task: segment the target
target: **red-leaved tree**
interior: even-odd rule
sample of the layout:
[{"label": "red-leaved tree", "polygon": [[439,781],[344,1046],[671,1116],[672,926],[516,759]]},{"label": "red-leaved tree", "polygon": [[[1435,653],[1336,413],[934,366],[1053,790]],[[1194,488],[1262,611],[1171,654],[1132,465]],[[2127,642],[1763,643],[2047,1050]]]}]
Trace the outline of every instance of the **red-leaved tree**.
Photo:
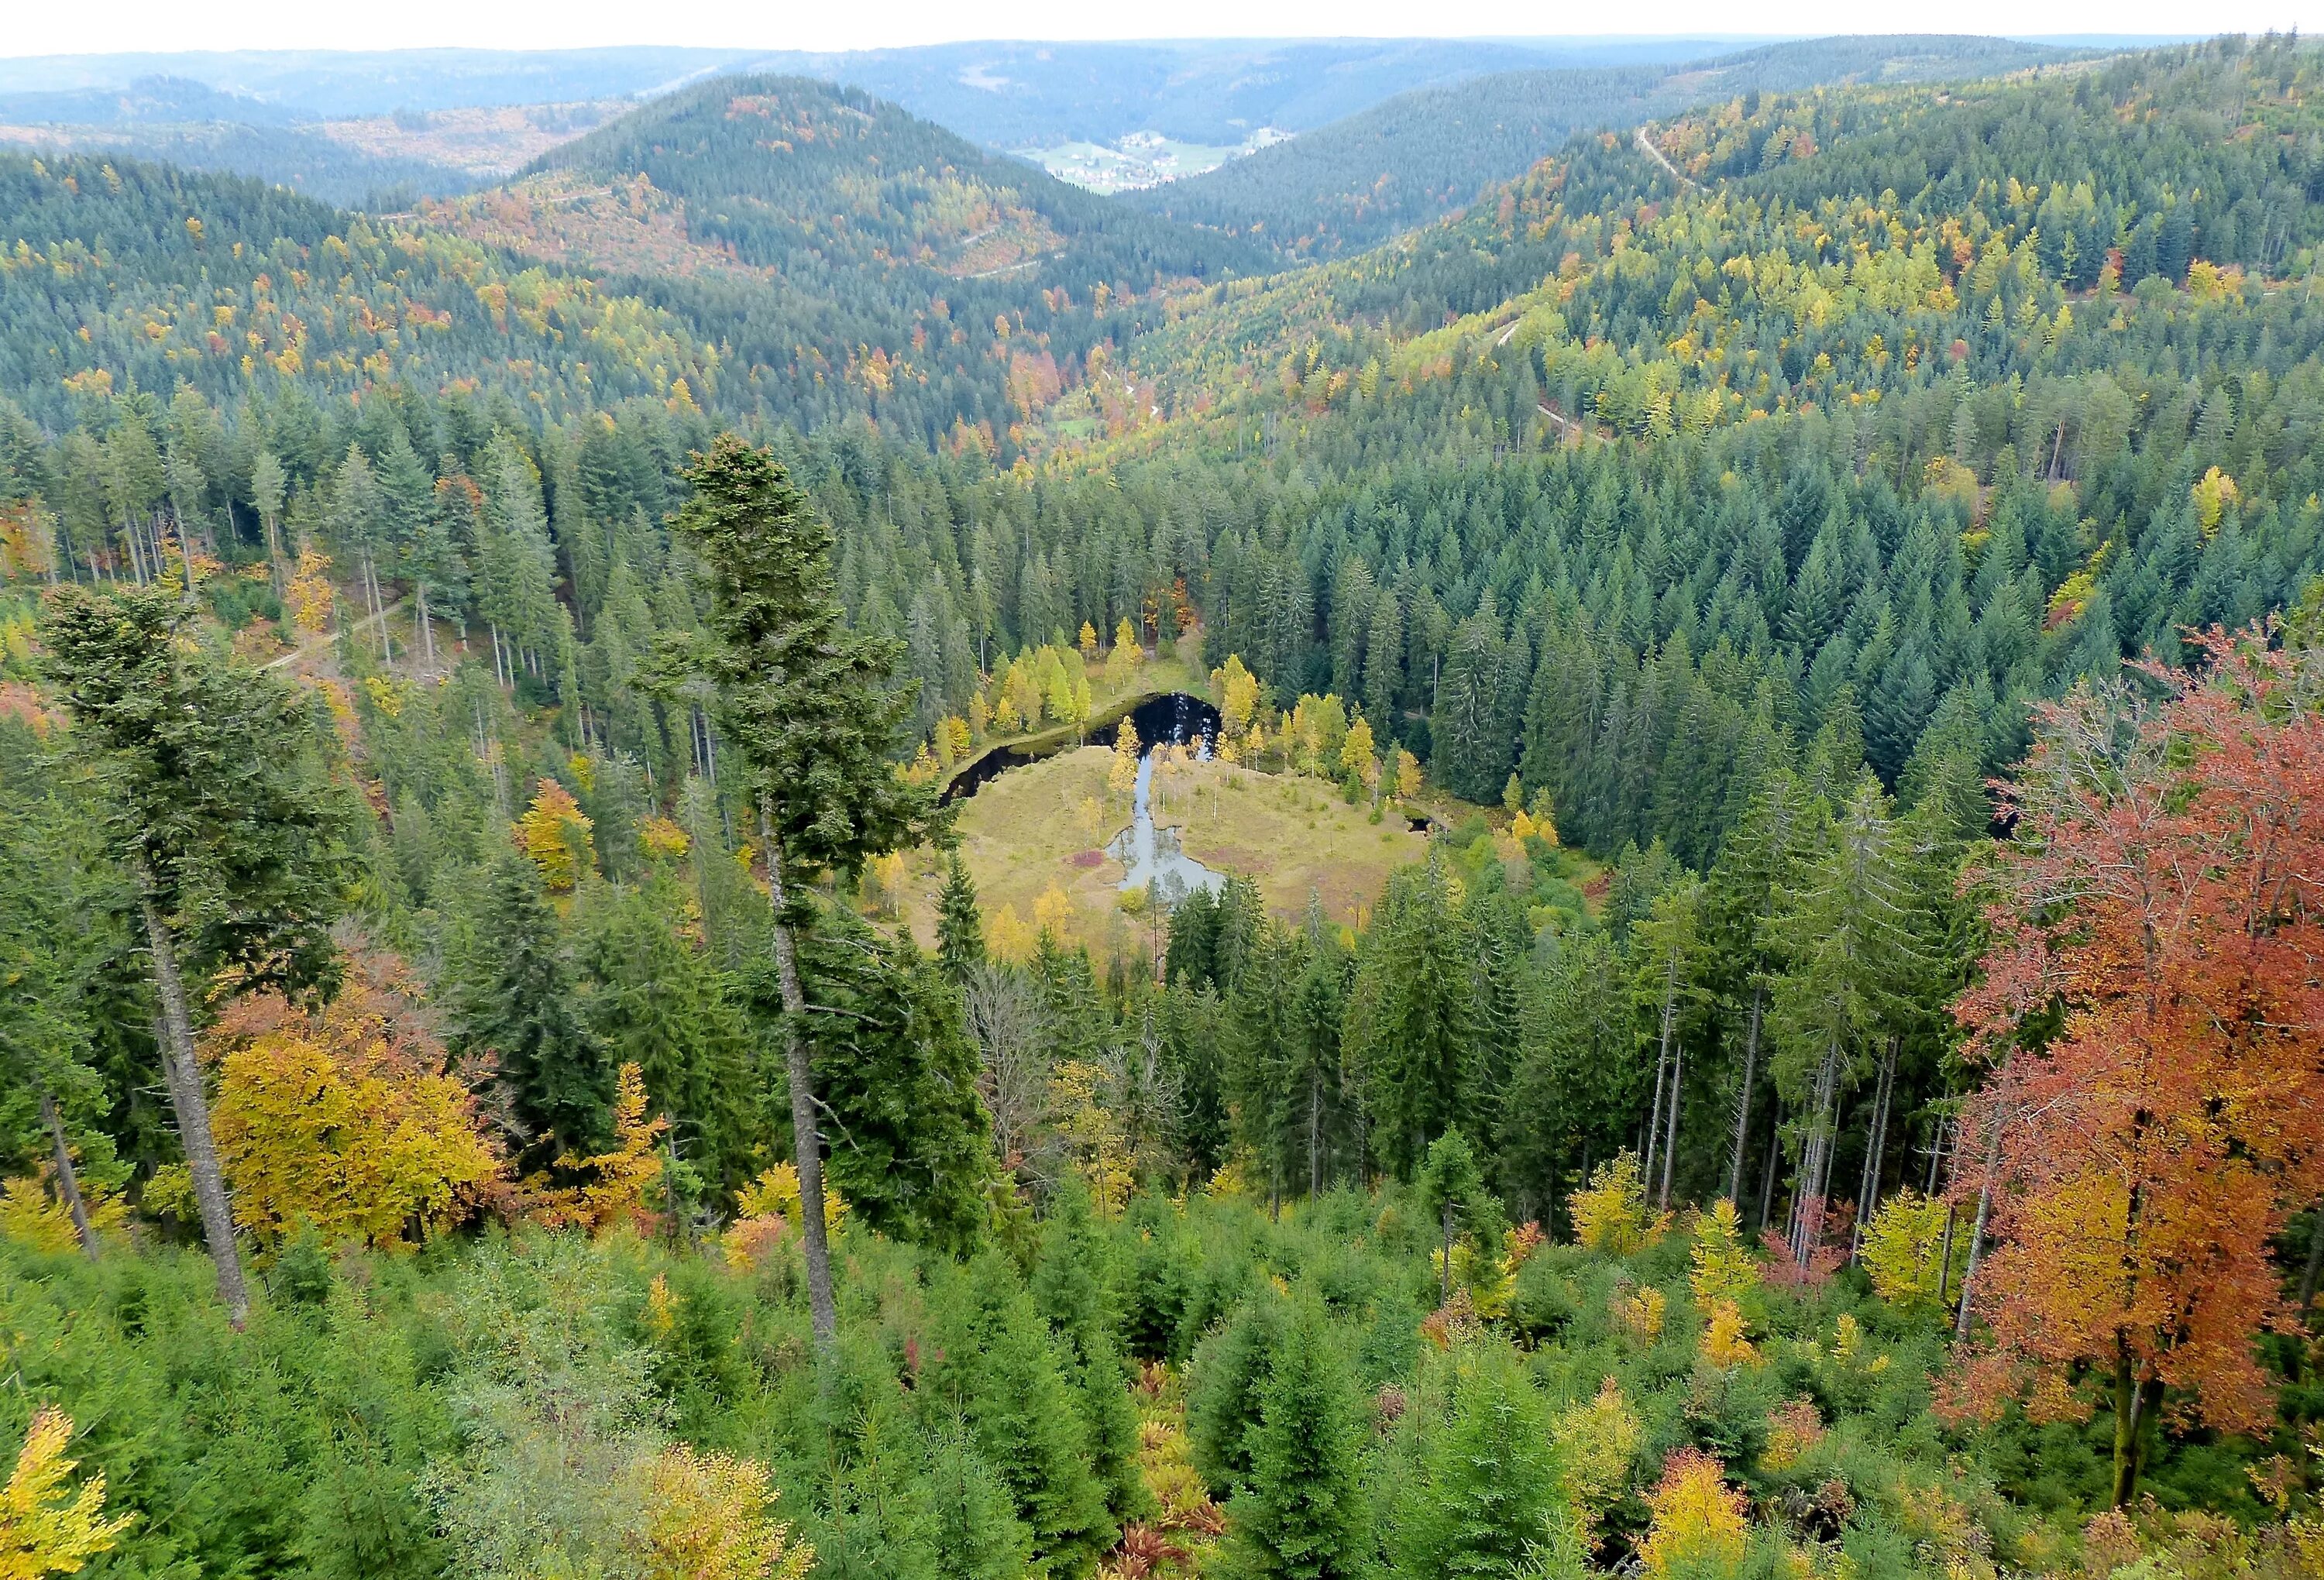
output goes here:
[{"label": "red-leaved tree", "polygon": [[1975,1273],[1970,1295],[1993,1342],[1964,1368],[1962,1401],[1988,1405],[2029,1388],[2034,1409],[2071,1410],[2081,1382],[2102,1382],[2115,1414],[2115,1502],[2133,1496],[2159,1416],[2242,1431],[2266,1424],[2273,1395],[2254,1348],[2258,1333],[2287,1316],[2268,1243],[2324,1184],[2324,656],[2271,650],[2255,634],[2198,638],[2195,673],[2153,666],[2042,710],[2031,754],[2006,799],[2017,830],[1989,865],[1991,942],[1980,980],[1955,1007],[1991,1072],[1974,1118],[1982,1136],[1960,1154],[1987,1162],[1986,1174],[1960,1182],[1990,1202],[1995,1248]]}]

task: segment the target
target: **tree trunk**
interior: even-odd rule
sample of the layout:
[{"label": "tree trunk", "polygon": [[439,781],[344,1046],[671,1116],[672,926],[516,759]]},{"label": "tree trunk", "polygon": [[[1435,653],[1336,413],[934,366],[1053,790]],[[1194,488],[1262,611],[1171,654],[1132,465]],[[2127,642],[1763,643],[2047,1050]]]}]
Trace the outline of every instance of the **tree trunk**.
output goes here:
[{"label": "tree trunk", "polygon": [[803,1030],[807,1006],[798,974],[794,935],[786,914],[787,891],[783,849],[773,832],[770,814],[762,804],[761,824],[767,852],[770,899],[774,913],[773,946],[785,1017],[785,1057],[797,1165],[801,1196],[804,1249],[808,1280],[812,1324],[817,1349],[827,1360],[835,1345],[836,1316],[830,1265],[819,1131],[810,1068]]},{"label": "tree trunk", "polygon": [[59,1112],[51,1095],[45,1089],[40,1093],[39,1105],[42,1120],[51,1139],[59,1192],[66,1205],[81,1247],[90,1262],[98,1260],[99,1249],[84,1197],[78,1188],[77,1174]]},{"label": "tree trunk", "polygon": [[1310,1201],[1320,1196],[1321,1187],[1321,1075],[1320,1069],[1311,1068],[1308,1129],[1309,1133]]},{"label": "tree trunk", "polygon": [[1997,1122],[1994,1134],[1989,1140],[1977,1207],[1970,1232],[1955,1327],[1956,1340],[1967,1340],[1971,1313],[1970,1301],[1974,1278],[1981,1259],[1985,1232],[1989,1221],[1995,1174],[1998,1164],[1999,1126]]},{"label": "tree trunk", "polygon": [[1441,1303],[1449,1307],[1452,1206],[1448,1195],[1442,1210],[1442,1240],[1443,1260],[1441,1269]]},{"label": "tree trunk", "polygon": [[235,1328],[247,1320],[249,1300],[235,1237],[229,1196],[213,1140],[200,1070],[197,1064],[185,993],[175,954],[175,941],[152,896],[150,873],[138,862],[141,908],[152,959],[155,985],[161,1003],[158,1029],[164,1073],[208,1245],[215,1264],[219,1295]]},{"label": "tree trunk", "polygon": [[2299,1289],[2296,1310],[2303,1320],[2307,1318],[2317,1291],[2320,1272],[2324,1272],[2324,1205],[2319,1205],[2311,1216],[2310,1245],[2304,1272]]},{"label": "tree trunk", "polygon": [[1889,1122],[1899,1040],[1892,1036],[1885,1052],[1877,1082],[1858,1197],[1858,1208],[1853,1229],[1850,1256],[1852,1262],[1860,1253],[1867,1222],[1877,1206],[1885,1161],[1885,1142]]},{"label": "tree trunk", "polygon": [[1760,1194],[1756,1218],[1756,1228],[1763,1234],[1766,1229],[1771,1212],[1773,1191],[1780,1163],[1780,1145],[1783,1107],[1780,1098],[1772,1122],[1767,1158],[1763,1171]]},{"label": "tree trunk", "polygon": [[[184,574],[184,602],[189,605],[197,601],[197,588],[195,568],[193,563],[194,549],[192,539],[186,530],[183,519],[175,518],[174,509],[172,512],[173,524],[177,527]],[[159,536],[160,530],[157,518],[156,532]]]},{"label": "tree trunk", "polygon": [[1670,1091],[1666,1115],[1658,1206],[1667,1209],[1669,1203],[1681,1104],[1681,1086],[1683,1066],[1683,1043],[1673,1049]]},{"label": "tree trunk", "polygon": [[1727,1193],[1729,1201],[1739,1201],[1755,1079],[1757,1054],[1763,1014],[1764,986],[1756,983],[1747,1037],[1746,1061],[1738,1098]]},{"label": "tree trunk", "polygon": [[414,592],[418,616],[418,623],[423,648],[425,667],[431,672],[435,668],[436,661],[432,638],[432,629],[424,582],[414,582]]},{"label": "tree trunk", "polygon": [[276,597],[280,599],[286,591],[287,578],[281,547],[277,519],[270,515],[264,519],[263,523],[270,564],[270,580]]},{"label": "tree trunk", "polygon": [[2113,1452],[2112,1507],[2122,1510],[2131,1502],[2144,1468],[2151,1421],[2161,1401],[2163,1384],[2157,1375],[2138,1379],[2126,1352],[2117,1361],[2114,1380],[2115,1428]]},{"label": "tree trunk", "polygon": [[1657,1148],[1662,1130],[1665,1082],[1675,1016],[1675,978],[1678,961],[1676,951],[1673,951],[1667,974],[1665,997],[1661,1014],[1654,1104],[1648,1118],[1643,1148],[1642,1189],[1653,1189]]}]

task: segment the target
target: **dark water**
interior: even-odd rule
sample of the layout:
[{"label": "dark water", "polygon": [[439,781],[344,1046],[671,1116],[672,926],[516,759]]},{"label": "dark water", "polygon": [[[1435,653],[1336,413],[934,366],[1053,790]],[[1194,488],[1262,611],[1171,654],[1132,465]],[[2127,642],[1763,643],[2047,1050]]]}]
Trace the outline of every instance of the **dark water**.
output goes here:
[{"label": "dark water", "polygon": [[[1220,724],[1219,710],[1203,699],[1175,692],[1146,700],[1129,714],[1142,748],[1163,740],[1180,745],[1197,739],[1206,742],[1215,739]],[[1029,751],[1015,746],[995,748],[959,768],[947,784],[941,798],[947,802],[972,795],[1010,768],[1024,766],[1077,744],[1068,736],[1055,744]],[[1118,733],[1118,719],[1091,729],[1083,739],[1083,743],[1111,747]]]}]

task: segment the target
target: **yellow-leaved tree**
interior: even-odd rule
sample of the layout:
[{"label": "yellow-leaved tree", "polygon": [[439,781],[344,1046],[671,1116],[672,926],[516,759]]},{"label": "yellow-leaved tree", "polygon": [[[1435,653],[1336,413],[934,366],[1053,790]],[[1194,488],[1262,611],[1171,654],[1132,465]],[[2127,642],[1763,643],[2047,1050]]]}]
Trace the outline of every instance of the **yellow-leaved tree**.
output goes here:
[{"label": "yellow-leaved tree", "polygon": [[1760,1281],[1758,1265],[1744,1244],[1738,1209],[1731,1199],[1722,1198],[1699,1216],[1691,1259],[1690,1283],[1697,1303],[1707,1309],[1720,1301],[1738,1302],[1758,1288]]},{"label": "yellow-leaved tree", "polygon": [[640,1065],[627,1061],[619,1069],[612,1109],[615,1140],[610,1152],[584,1158],[569,1154],[558,1160],[558,1168],[584,1176],[580,1182],[568,1188],[544,1191],[535,1199],[530,1216],[549,1226],[575,1226],[595,1232],[643,1222],[646,1192],[661,1176],[664,1164],[659,1146],[669,1122],[660,1116],[647,1118],[648,1095]]},{"label": "yellow-leaved tree", "polygon": [[34,1414],[8,1483],[0,1491],[0,1580],[42,1580],[42,1575],[77,1574],[90,1558],[113,1548],[133,1517],[105,1518],[105,1477],[97,1474],[72,1488],[69,1480],[78,1462],[64,1456],[73,1431],[72,1419],[55,1408],[44,1408]]},{"label": "yellow-leaved tree", "polygon": [[[1929,1311],[1941,1307],[1957,1282],[1967,1256],[1967,1236],[1956,1234],[1948,1245],[1946,1202],[1905,1189],[1880,1204],[1866,1225],[1858,1255],[1878,1296],[1903,1309]],[[1945,1264],[1949,1256],[1953,1263],[1949,1272]]]},{"label": "yellow-leaved tree", "polygon": [[1607,1511],[1622,1499],[1629,1484],[1630,1468],[1644,1437],[1644,1423],[1627,1402],[1617,1382],[1609,1375],[1591,1401],[1569,1407],[1556,1418],[1552,1429],[1562,1485],[1586,1532],[1593,1533]]},{"label": "yellow-leaved tree", "polygon": [[1212,677],[1218,697],[1223,731],[1231,739],[1241,738],[1256,721],[1260,694],[1259,684],[1238,655],[1230,654],[1224,664]]},{"label": "yellow-leaved tree", "polygon": [[540,868],[545,888],[554,895],[569,895],[595,864],[592,821],[583,813],[571,794],[556,779],[541,779],[535,798],[515,826],[519,844]]},{"label": "yellow-leaved tree", "polygon": [[352,959],[345,988],[327,1007],[312,1015],[271,993],[236,999],[203,1040],[202,1052],[218,1069],[218,1089],[211,1124],[239,1226],[265,1243],[276,1243],[307,1222],[328,1242],[358,1240],[374,1249],[404,1245],[414,1228],[423,1236],[465,1221],[501,1180],[503,1158],[486,1131],[468,1086],[449,1070],[445,1051],[422,1025],[401,964],[382,956]]},{"label": "yellow-leaved tree", "polygon": [[1108,788],[1118,794],[1128,794],[1134,790],[1139,771],[1140,742],[1132,720],[1125,716],[1119,726],[1108,773]]},{"label": "yellow-leaved tree", "polygon": [[1748,1531],[1743,1495],[1725,1484],[1720,1461],[1695,1447],[1679,1448],[1665,1460],[1662,1480],[1647,1500],[1654,1515],[1650,1530],[1639,1551],[1645,1573],[1657,1580],[1682,1573],[1691,1580],[1712,1580],[1738,1572],[1745,1556]]},{"label": "yellow-leaved tree", "polygon": [[757,1461],[698,1452],[681,1443],[662,1449],[648,1472],[649,1506],[640,1543],[644,1580],[801,1580],[813,1560],[813,1548],[790,1539],[788,1528],[768,1513],[776,1498],[766,1466]]},{"label": "yellow-leaved tree", "polygon": [[1626,1151],[1592,1171],[1588,1189],[1574,1193],[1569,1203],[1578,1242],[1590,1250],[1625,1256],[1641,1249],[1661,1232],[1662,1220],[1649,1218],[1640,1164],[1636,1153]]}]

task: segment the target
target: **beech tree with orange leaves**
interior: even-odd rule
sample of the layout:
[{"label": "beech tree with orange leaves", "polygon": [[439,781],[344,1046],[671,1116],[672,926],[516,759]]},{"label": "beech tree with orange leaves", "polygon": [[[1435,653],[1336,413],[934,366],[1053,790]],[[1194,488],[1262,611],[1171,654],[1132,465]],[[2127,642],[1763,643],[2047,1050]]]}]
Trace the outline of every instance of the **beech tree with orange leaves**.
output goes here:
[{"label": "beech tree with orange leaves", "polygon": [[1971,1121],[1980,1129],[1960,1153],[1987,1166],[1960,1184],[1990,1214],[1994,1249],[1972,1272],[1969,1296],[1992,1340],[1964,1369],[1965,1405],[1991,1407],[2031,1382],[2031,1409],[2054,1413],[2073,1410],[2077,1382],[2100,1382],[2115,1415],[2113,1502],[2133,1499],[2160,1419],[2247,1432],[2269,1422],[2273,1401],[2255,1339],[2288,1315],[2269,1243],[2324,1187],[2324,652],[2271,650],[2256,633],[2194,638],[2195,673],[2152,666],[2041,710],[2032,752],[2005,802],[2017,831],[1988,865],[1990,943],[1981,976],[1955,1010],[1992,1072]]}]

